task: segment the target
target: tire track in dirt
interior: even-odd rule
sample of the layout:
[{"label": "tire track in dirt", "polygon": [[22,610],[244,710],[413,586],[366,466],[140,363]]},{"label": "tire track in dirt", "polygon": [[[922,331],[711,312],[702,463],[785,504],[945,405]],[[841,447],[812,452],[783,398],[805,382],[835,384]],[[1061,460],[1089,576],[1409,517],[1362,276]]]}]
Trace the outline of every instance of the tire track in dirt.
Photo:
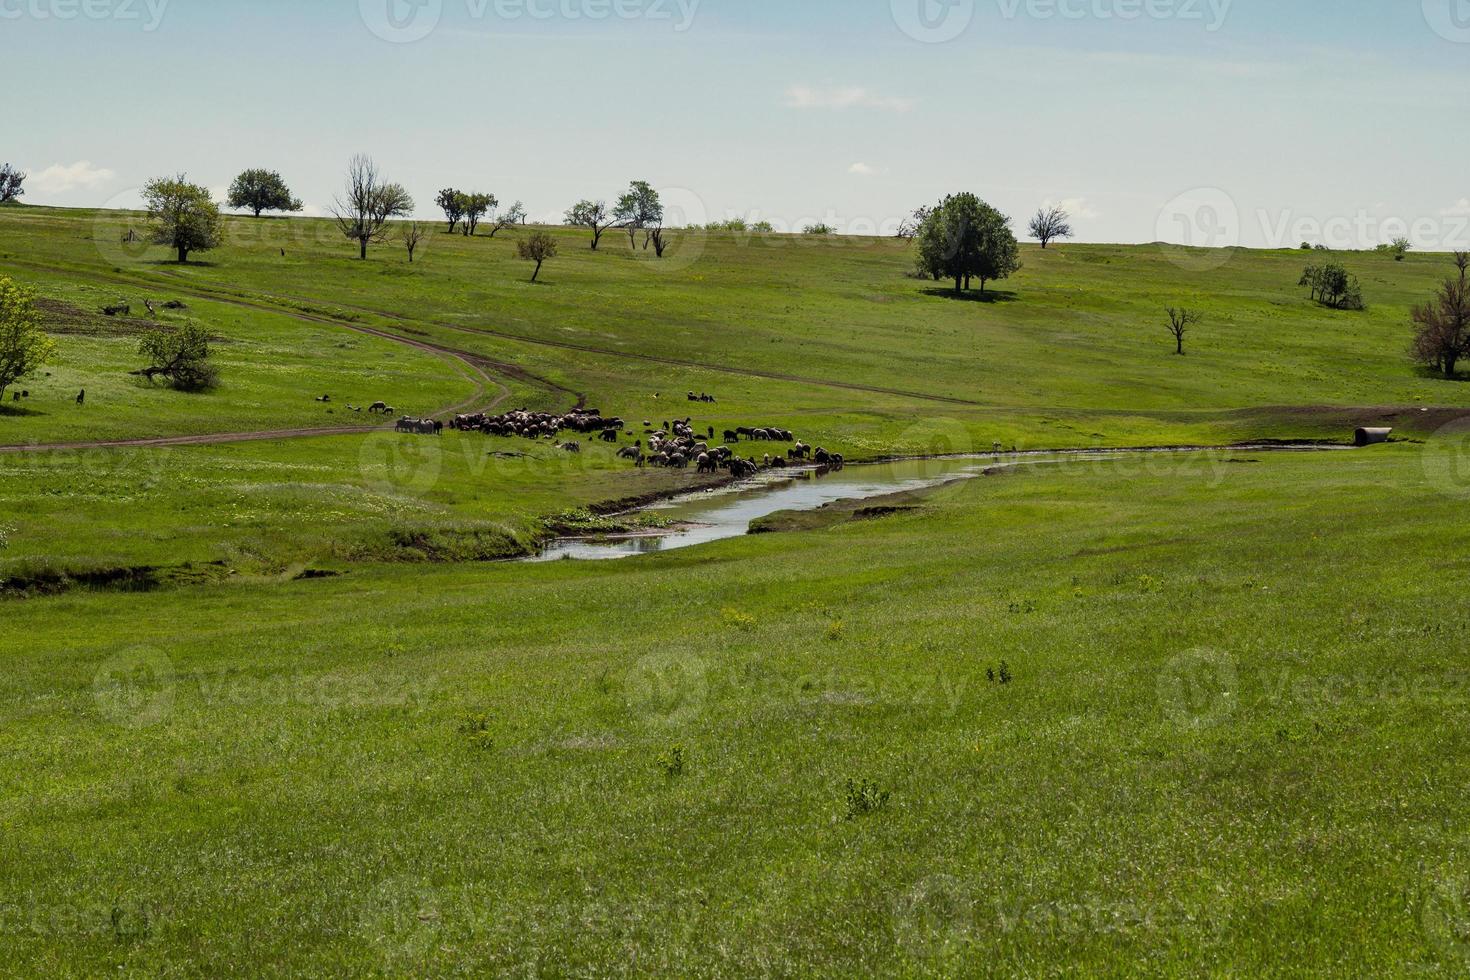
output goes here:
[{"label": "tire track in dirt", "polygon": [[[579,406],[585,401],[584,396],[514,365],[504,364],[482,355],[327,316],[291,309],[186,285],[172,287],[179,295],[353,331],[418,349],[455,364],[461,376],[475,384],[476,392],[472,398],[434,413],[430,417],[441,418],[474,411],[490,412],[511,397],[511,389],[490,375],[489,370],[575,396]],[[388,426],[304,427],[246,432],[215,433],[133,439],[0,445],[0,453],[39,451],[201,445],[360,434],[388,430]],[[144,284],[130,278],[75,270],[60,270],[37,263],[9,258],[6,262],[110,284],[138,288]],[[492,401],[483,401],[493,387],[500,392]]]},{"label": "tire track in dirt", "polygon": [[[630,359],[691,369],[795,383],[889,395],[911,399],[977,407],[995,407],[989,403],[965,398],[847,382],[843,382],[751,368],[688,360],[661,355],[634,352],[527,336],[484,327],[475,327],[436,320],[412,318],[371,308],[339,303],[331,303],[345,310],[367,314],[389,320],[421,323],[449,330],[492,337],[500,340],[611,357]],[[281,297],[296,302],[309,302],[299,297]]]}]

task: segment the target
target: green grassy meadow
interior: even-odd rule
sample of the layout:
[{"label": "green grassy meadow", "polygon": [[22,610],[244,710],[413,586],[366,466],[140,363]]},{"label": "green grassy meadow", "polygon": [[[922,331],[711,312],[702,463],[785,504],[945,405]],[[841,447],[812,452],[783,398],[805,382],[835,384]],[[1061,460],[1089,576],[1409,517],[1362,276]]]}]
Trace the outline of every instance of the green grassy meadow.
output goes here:
[{"label": "green grassy meadow", "polygon": [[[513,257],[514,228],[492,239],[434,235],[411,268],[400,248],[381,246],[362,264],[324,221],[228,221],[229,245],[181,268],[155,249],[116,245],[138,216],[11,207],[0,212],[0,272],[38,289],[61,350],[20,411],[1,413],[0,468],[0,973],[19,975],[682,976],[1464,976],[1470,969],[1470,694],[1466,426],[1470,387],[1426,375],[1407,361],[1408,312],[1447,272],[1445,256],[1337,255],[1363,282],[1366,312],[1316,309],[1295,285],[1308,256],[1294,252],[1189,253],[1152,246],[1023,247],[1024,269],[985,303],[937,295],[894,241],[688,234],[661,267],[610,233],[598,254],[567,229],[538,287]],[[1366,450],[1284,453],[1234,448],[1020,466],[903,498],[901,512],[870,519],[846,507],[765,521],[771,532],[622,561],[517,564],[559,514],[700,486],[693,472],[637,471],[601,444],[571,456],[550,444],[447,433],[436,441],[381,432],[204,444],[42,449],[45,444],[353,426],[342,406],[381,398],[424,415],[471,402],[564,410],[580,399],[638,424],[693,414],[697,426],[780,425],[859,461],[909,453],[1349,439],[1354,424],[1394,424],[1398,441]],[[130,324],[94,316],[102,303],[180,298],[220,339],[221,389],[199,396],[133,384]],[[1162,307],[1186,302],[1207,311],[1185,358],[1174,357]]]}]

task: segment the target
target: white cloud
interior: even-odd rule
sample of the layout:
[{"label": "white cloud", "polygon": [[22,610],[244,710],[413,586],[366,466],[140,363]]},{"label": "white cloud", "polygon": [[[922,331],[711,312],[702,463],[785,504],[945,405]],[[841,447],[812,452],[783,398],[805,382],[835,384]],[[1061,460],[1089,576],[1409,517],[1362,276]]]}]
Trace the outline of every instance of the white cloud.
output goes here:
[{"label": "white cloud", "polygon": [[906,112],[913,108],[914,100],[881,95],[861,86],[839,86],[817,87],[802,85],[793,85],[787,89],[785,96],[788,108],[844,110],[852,108],[864,108],[898,112]]},{"label": "white cloud", "polygon": [[866,177],[879,176],[885,175],[888,172],[886,168],[876,168],[864,162],[855,162],[848,169],[848,174]]},{"label": "white cloud", "polygon": [[79,189],[89,190],[98,188],[112,181],[115,176],[114,172],[106,168],[94,167],[90,161],[82,160],[70,165],[55,164],[32,176],[28,182],[29,186],[48,194],[60,194]]},{"label": "white cloud", "polygon": [[1470,217],[1470,198],[1461,198],[1455,205],[1440,212],[1441,216],[1450,217]]},{"label": "white cloud", "polygon": [[1101,213],[1094,209],[1084,197],[1075,197],[1054,201],[1048,199],[1042,206],[1046,208],[1058,207],[1067,212],[1071,218],[1089,220],[1099,218]]}]

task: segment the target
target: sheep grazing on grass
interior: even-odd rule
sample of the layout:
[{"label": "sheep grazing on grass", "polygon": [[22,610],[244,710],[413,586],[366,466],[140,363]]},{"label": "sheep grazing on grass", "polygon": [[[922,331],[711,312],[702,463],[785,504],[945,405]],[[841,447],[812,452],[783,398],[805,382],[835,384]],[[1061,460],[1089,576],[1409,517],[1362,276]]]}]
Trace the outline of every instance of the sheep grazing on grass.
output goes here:
[{"label": "sheep grazing on grass", "polygon": [[462,415],[453,420],[450,426],[461,431],[478,431],[487,435],[536,439],[553,438],[560,432],[568,430],[587,435],[596,435],[606,441],[616,442],[617,434],[627,426],[621,418],[604,418],[597,409],[579,409],[563,415],[530,412],[522,409],[496,416],[488,416],[484,414]]}]

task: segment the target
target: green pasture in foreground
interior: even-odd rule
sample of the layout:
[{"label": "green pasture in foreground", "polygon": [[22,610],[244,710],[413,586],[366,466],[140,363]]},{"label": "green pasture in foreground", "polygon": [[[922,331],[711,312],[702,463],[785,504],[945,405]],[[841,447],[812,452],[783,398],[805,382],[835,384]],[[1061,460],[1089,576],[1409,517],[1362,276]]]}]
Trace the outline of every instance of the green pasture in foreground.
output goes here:
[{"label": "green pasture in foreground", "polygon": [[22,974],[679,975],[923,974],[1462,975],[1470,958],[1463,917],[1470,874],[1467,816],[1466,529],[1457,444],[1353,452],[1093,463],[979,479],[928,496],[918,512],[799,534],[767,534],[624,563],[431,567],[357,566],[341,579],[205,587],[145,594],[82,593],[5,605],[0,873],[7,970]]}]

